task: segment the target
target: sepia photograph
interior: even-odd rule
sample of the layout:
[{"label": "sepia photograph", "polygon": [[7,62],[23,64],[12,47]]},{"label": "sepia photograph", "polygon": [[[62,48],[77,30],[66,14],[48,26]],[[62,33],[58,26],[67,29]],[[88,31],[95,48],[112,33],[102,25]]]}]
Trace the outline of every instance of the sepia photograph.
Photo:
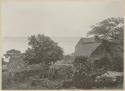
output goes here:
[{"label": "sepia photograph", "polygon": [[75,0],[57,0],[2,0],[1,3],[1,52],[1,80],[2,90],[123,90],[124,88],[124,16],[123,9],[124,0]]}]

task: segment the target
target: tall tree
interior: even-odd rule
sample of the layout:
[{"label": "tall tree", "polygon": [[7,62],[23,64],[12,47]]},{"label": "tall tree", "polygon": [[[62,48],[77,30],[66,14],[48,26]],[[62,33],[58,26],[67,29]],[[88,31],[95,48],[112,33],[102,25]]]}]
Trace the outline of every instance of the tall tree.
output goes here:
[{"label": "tall tree", "polygon": [[25,53],[25,56],[24,61],[29,64],[37,64],[39,63],[47,65],[52,65],[50,64],[57,62],[55,61],[59,60],[63,58],[63,52],[61,47],[59,47],[57,43],[52,40],[50,40],[52,39],[48,37],[40,34],[36,35],[37,36],[33,35],[28,38],[29,41],[28,43],[30,47],[30,48],[27,49]]},{"label": "tall tree", "polygon": [[119,18],[109,18],[104,20],[100,22],[95,25],[92,26],[92,28],[88,33],[88,35],[95,35],[97,39],[97,37],[100,39],[108,40],[111,39],[116,40],[120,40],[120,42],[123,42],[123,37],[124,23],[124,18],[123,18],[117,17]]}]

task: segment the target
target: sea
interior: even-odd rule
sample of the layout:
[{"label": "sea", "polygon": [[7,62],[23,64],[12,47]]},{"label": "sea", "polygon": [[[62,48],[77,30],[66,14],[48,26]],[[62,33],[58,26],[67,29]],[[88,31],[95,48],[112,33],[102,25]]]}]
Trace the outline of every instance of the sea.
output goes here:
[{"label": "sea", "polygon": [[[28,37],[21,37],[17,36],[19,37],[3,37],[2,40],[2,53],[0,54],[4,55],[6,52],[7,51],[13,49],[15,49],[21,51],[22,53],[26,51],[29,46],[28,43]],[[65,55],[73,53],[75,49],[75,47],[77,43],[80,39],[80,37],[52,37],[51,39],[58,43],[58,44],[63,50]]]}]

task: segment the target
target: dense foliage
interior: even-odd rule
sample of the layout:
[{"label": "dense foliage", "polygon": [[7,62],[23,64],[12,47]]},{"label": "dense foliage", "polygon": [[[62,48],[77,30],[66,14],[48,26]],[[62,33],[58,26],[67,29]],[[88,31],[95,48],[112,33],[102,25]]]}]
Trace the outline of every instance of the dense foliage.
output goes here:
[{"label": "dense foliage", "polygon": [[81,56],[79,56],[75,58],[74,62],[74,66],[76,69],[73,77],[73,81],[74,85],[78,88],[87,89],[93,88],[92,87],[94,83],[94,80],[92,76],[90,74],[92,70],[92,65],[87,61],[87,57]]},{"label": "dense foliage", "polygon": [[110,39],[121,40],[119,41],[123,42],[123,37],[124,23],[124,18],[119,18],[121,17],[117,18],[109,18],[102,21],[98,23],[95,24],[97,25],[93,25],[92,28],[88,33],[88,35],[95,35],[96,37],[96,38],[108,40]]},{"label": "dense foliage", "polygon": [[124,68],[124,61],[123,60],[125,59],[118,57],[114,58],[114,59],[112,63],[112,68],[114,71],[123,72]]},{"label": "dense foliage", "polygon": [[94,80],[93,79],[90,75],[86,74],[85,73],[80,71],[81,72],[76,72],[74,75],[73,80],[74,86],[80,89],[91,89],[92,88],[94,84]]},{"label": "dense foliage", "polygon": [[111,64],[110,60],[106,57],[104,57],[99,60],[95,60],[94,63],[95,67],[99,69],[101,69],[101,68],[106,70],[110,69]]},{"label": "dense foliage", "polygon": [[76,71],[82,70],[83,71],[87,73],[87,72],[91,71],[91,66],[89,62],[86,60],[89,58],[82,56],[77,56],[74,60],[73,66],[74,65]]},{"label": "dense foliage", "polygon": [[72,79],[73,71],[73,70],[72,66],[63,65],[62,68],[60,65],[58,69],[56,68],[51,68],[49,71],[49,79],[52,80],[57,80],[59,79],[63,80],[67,80]]},{"label": "dense foliage", "polygon": [[25,58],[24,60],[29,64],[34,64],[41,63],[47,65],[52,65],[50,64],[57,62],[55,61],[59,60],[63,58],[63,53],[62,48],[57,45],[57,43],[52,40],[50,40],[52,39],[48,37],[43,35],[38,34],[37,36],[33,35],[29,37],[29,41],[28,43],[30,47],[30,48],[27,49],[25,54]]}]

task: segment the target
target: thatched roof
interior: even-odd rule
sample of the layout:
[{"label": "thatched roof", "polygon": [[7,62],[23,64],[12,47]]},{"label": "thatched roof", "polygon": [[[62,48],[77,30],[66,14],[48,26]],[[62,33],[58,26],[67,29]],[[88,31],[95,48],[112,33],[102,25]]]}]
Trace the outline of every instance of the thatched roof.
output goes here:
[{"label": "thatched roof", "polygon": [[78,42],[75,48],[75,56],[88,56],[89,57],[92,52],[102,43],[100,42],[95,40],[95,38],[81,38]]},{"label": "thatched roof", "polygon": [[78,43],[90,43],[95,42],[95,39],[93,38],[81,38]]}]

